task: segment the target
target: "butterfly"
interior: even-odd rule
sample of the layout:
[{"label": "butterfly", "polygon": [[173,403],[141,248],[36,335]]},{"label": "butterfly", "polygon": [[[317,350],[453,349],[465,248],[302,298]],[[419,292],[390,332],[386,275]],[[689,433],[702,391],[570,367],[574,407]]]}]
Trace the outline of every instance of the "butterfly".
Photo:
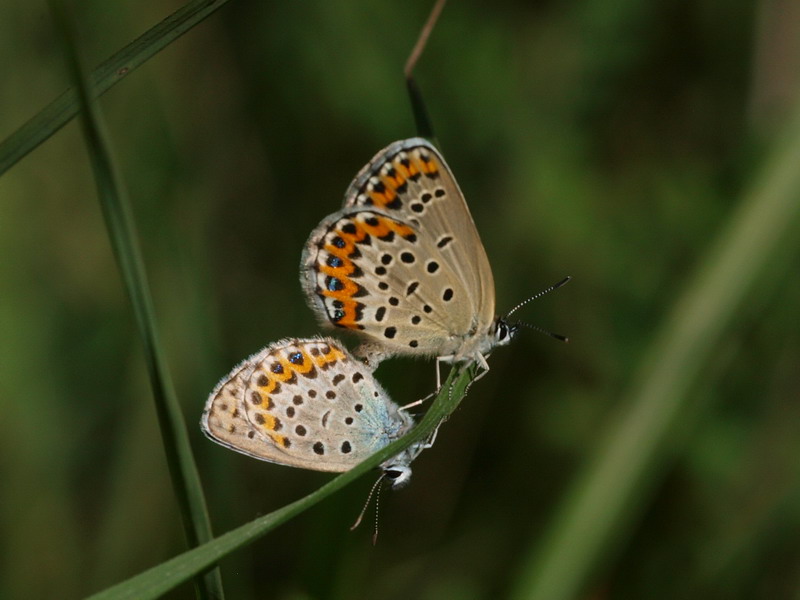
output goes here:
[{"label": "butterfly", "polygon": [[[344,472],[404,435],[414,424],[413,418],[395,404],[361,361],[357,360],[338,342],[329,338],[287,339],[271,344],[238,365],[218,383],[208,398],[201,420],[201,428],[210,439],[230,449],[258,459],[290,466],[321,471]],[[380,465],[385,477],[397,488],[408,482],[411,475],[410,463],[433,442],[418,442]]]},{"label": "butterfly", "polygon": [[323,323],[359,333],[365,341],[356,352],[374,366],[391,355],[436,356],[438,386],[438,362],[476,362],[487,372],[486,356],[496,347],[510,342],[519,327],[495,315],[495,290],[491,267],[463,195],[445,161],[434,146],[420,137],[394,142],[382,150],[360,171],[346,191],[343,208],[322,220],[309,237],[301,259],[301,280],[310,306]]}]

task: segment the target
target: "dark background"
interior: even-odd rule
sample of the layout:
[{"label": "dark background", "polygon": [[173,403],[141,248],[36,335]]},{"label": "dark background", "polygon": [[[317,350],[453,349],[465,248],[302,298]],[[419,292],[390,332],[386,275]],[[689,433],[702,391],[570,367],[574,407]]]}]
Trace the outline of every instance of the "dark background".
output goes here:
[{"label": "dark background", "polygon": [[[378,547],[370,545],[372,516],[355,534],[348,531],[373,480],[367,477],[222,562],[229,598],[488,598],[508,595],[578,472],[629,408],[622,399],[657,327],[748,187],[795,99],[800,65],[800,10],[790,2],[725,1],[452,2],[446,8],[417,70],[442,149],[468,200],[494,270],[500,312],[569,274],[572,284],[522,309],[520,318],[571,337],[568,346],[529,331],[491,356],[491,369],[440,432],[435,448],[419,456],[409,488],[382,496]],[[233,365],[271,341],[320,331],[297,282],[301,248],[318,220],[337,209],[350,178],[387,143],[416,134],[401,71],[431,3],[316,0],[308,2],[232,2],[109,91],[100,102],[134,211],[172,376],[190,429],[216,532],[226,531],[313,491],[331,476],[258,462],[207,442],[196,426],[209,390]],[[79,128],[74,121],[0,178],[0,456],[1,596],[12,598],[76,598],[102,589],[183,551],[182,531],[165,465],[140,343],[109,244]],[[652,490],[619,525],[583,598],[791,598],[800,584],[800,377],[800,284],[796,252],[784,252],[773,262],[717,347],[688,398],[692,416],[680,430],[667,470],[653,470]],[[17,2],[0,4],[0,138],[6,137],[68,85],[46,4]],[[91,2],[75,7],[86,63],[96,64],[180,6],[180,2]],[[406,403],[433,391],[433,362],[398,359],[382,365],[377,375],[398,403]],[[188,585],[171,597],[191,597]]]}]

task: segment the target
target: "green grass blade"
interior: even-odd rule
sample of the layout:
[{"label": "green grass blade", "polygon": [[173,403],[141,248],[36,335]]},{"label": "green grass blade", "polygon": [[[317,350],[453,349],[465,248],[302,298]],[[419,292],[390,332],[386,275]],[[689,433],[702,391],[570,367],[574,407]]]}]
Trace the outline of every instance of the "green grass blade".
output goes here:
[{"label": "green grass blade", "polygon": [[[176,11],[100,64],[90,75],[90,90],[95,98],[101,95],[161,50],[226,4],[228,0],[194,0]],[[79,110],[78,97],[75,89],[71,88],[63,93],[0,144],[0,176],[76,116]]]},{"label": "green grass blade", "polygon": [[[114,251],[143,341],[145,358],[150,378],[169,470],[183,520],[184,528],[189,546],[196,546],[213,538],[199,476],[192,453],[185,424],[173,388],[158,338],[150,292],[135,234],[129,204],[112,157],[100,114],[80,63],[74,34],[60,0],[50,0],[51,10],[62,36],[65,54],[77,94],[77,99],[81,114],[81,123],[98,191],[98,195]],[[202,598],[222,598],[222,587],[218,569],[198,582],[198,592]]]},{"label": "green grass blade", "polygon": [[307,496],[222,535],[210,542],[186,552],[108,589],[91,596],[91,600],[111,600],[130,599],[145,600],[158,597],[213,565],[224,556],[256,540],[273,529],[316,504],[406,448],[415,442],[429,437],[439,424],[452,413],[464,397],[474,376],[474,367],[461,371],[453,370],[432,405],[418,425],[405,436],[376,453],[349,471],[340,475]]},{"label": "green grass blade", "polygon": [[768,159],[759,178],[729,220],[663,324],[643,362],[626,401],[626,415],[611,432],[606,444],[576,481],[545,539],[525,557],[513,599],[561,600],[578,597],[595,567],[608,558],[619,534],[628,531],[669,460],[671,435],[678,435],[684,416],[691,413],[689,392],[701,376],[725,330],[734,323],[734,317],[777,253],[800,239],[800,118],[793,122],[784,139]]}]

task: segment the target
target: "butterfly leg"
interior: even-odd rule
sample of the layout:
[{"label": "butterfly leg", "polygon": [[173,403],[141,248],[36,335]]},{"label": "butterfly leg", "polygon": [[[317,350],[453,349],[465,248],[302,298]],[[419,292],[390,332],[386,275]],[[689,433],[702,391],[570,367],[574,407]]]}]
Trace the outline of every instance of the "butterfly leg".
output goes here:
[{"label": "butterfly leg", "polygon": [[416,406],[420,405],[431,398],[436,396],[437,392],[433,392],[422,398],[405,405],[399,407],[398,411],[405,411]]},{"label": "butterfly leg", "polygon": [[433,432],[424,445],[422,449],[427,449],[432,448],[434,444],[438,435],[439,429],[446,419],[447,418],[443,418],[437,425]]}]

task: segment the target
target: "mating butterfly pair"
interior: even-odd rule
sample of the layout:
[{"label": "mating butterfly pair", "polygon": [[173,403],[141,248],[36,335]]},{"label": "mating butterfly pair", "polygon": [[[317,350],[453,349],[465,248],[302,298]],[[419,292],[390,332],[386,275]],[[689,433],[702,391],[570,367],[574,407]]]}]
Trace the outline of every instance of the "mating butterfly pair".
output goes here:
[{"label": "mating butterfly pair", "polygon": [[[436,356],[438,362],[475,362],[487,371],[486,355],[496,346],[508,343],[517,329],[495,314],[495,292],[491,268],[463,195],[440,153],[428,142],[418,137],[393,143],[379,152],[359,173],[346,191],[344,207],[323,220],[310,236],[301,259],[301,280],[312,309],[324,323],[355,331],[365,339],[357,353],[365,362],[355,359],[342,345],[330,338],[292,339],[274,343],[237,366],[211,393],[200,424],[209,438],[234,450],[267,461],[314,470],[344,472],[406,433],[414,423],[411,417],[396,406],[370,373],[382,359],[396,354]],[[395,488],[409,480],[411,462],[425,446],[421,441],[380,466]]]}]

